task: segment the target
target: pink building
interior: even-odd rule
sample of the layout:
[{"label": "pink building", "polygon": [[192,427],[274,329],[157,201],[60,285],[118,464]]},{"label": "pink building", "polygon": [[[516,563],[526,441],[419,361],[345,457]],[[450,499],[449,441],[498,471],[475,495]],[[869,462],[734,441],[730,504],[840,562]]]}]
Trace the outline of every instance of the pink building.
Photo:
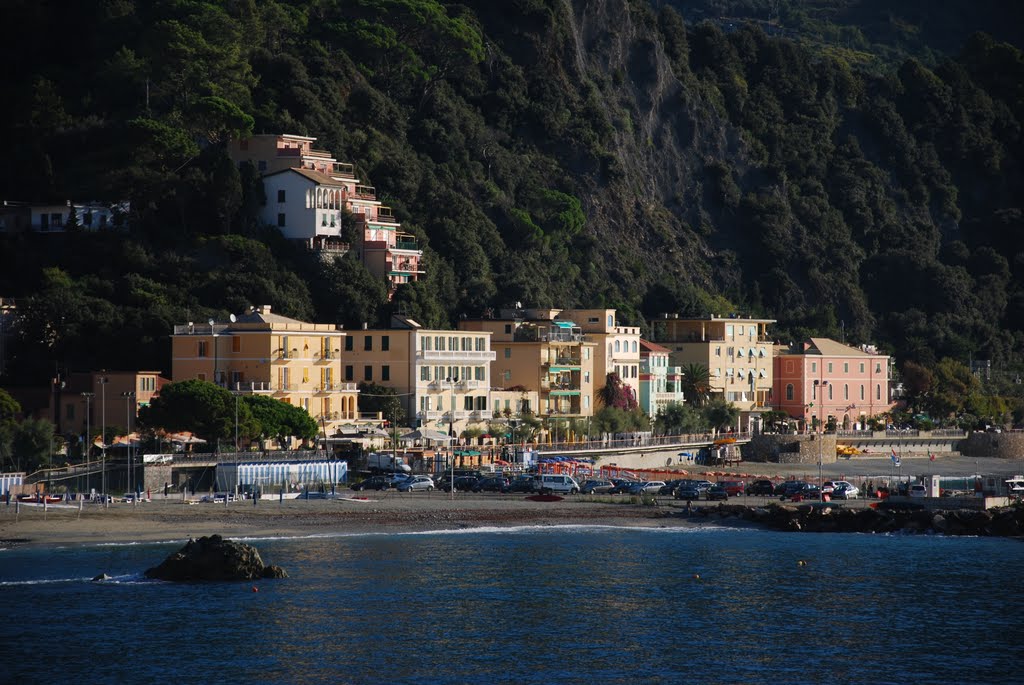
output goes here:
[{"label": "pink building", "polygon": [[806,342],[793,346],[776,346],[774,364],[773,407],[805,422],[808,426],[834,419],[840,428],[851,428],[889,410],[892,405],[889,395],[890,357],[878,353],[874,346],[851,347],[826,338],[811,338]]}]

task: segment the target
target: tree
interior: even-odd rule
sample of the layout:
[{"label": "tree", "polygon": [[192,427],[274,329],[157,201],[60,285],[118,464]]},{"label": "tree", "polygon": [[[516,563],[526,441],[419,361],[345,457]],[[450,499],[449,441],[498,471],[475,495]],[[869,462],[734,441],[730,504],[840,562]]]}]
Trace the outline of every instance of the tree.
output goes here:
[{"label": "tree", "polygon": [[32,472],[47,465],[52,457],[50,450],[55,428],[50,420],[29,418],[19,422],[16,426],[11,443],[17,470]]},{"label": "tree", "polygon": [[21,410],[21,406],[7,391],[0,388],[0,470],[5,469],[9,459],[10,466],[17,470],[13,453],[13,443],[17,427],[17,417]]},{"label": "tree", "polygon": [[700,411],[690,405],[680,402],[671,402],[660,409],[655,419],[655,427],[659,433],[667,435],[675,435],[702,432],[707,427],[704,417]]},{"label": "tree", "polygon": [[359,407],[361,412],[372,413],[380,413],[385,421],[389,421],[396,425],[403,425],[406,420],[405,411],[395,389],[370,382],[362,382],[358,384],[359,394]]},{"label": "tree", "polygon": [[710,374],[708,369],[699,363],[689,363],[683,370],[683,379],[681,385],[684,396],[688,403],[696,407],[703,407],[708,401],[710,390]]},{"label": "tree", "polygon": [[707,403],[703,408],[703,415],[708,425],[715,429],[720,430],[727,429],[735,425],[740,411],[734,406],[723,399],[715,398]]},{"label": "tree", "polygon": [[[140,408],[138,424],[151,430],[161,429],[172,432],[188,431],[216,446],[219,440],[234,438],[235,397],[227,390],[207,381],[193,379],[168,384],[162,388],[160,394],[149,405]],[[243,412],[248,411],[249,404],[243,402],[239,408],[240,423],[250,417]]]},{"label": "tree", "polygon": [[597,400],[606,408],[613,408],[628,412],[639,407],[635,394],[632,388],[623,384],[618,374],[613,372],[606,375],[606,385],[597,392]]},{"label": "tree", "polygon": [[248,395],[243,398],[243,402],[249,409],[258,428],[258,436],[264,439],[273,438],[284,446],[293,438],[304,440],[312,440],[317,436],[319,428],[316,422],[305,409],[262,395]]}]

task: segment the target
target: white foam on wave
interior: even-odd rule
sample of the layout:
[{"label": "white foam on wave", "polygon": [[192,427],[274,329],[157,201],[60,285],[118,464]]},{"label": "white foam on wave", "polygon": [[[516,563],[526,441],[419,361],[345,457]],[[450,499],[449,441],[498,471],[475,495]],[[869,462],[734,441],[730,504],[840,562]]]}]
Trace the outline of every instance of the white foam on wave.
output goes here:
[{"label": "white foam on wave", "polygon": [[86,583],[109,584],[131,584],[145,582],[153,582],[146,579],[139,573],[117,575],[100,581],[94,581],[91,576],[59,578],[41,579],[30,579],[10,581],[0,581],[0,587],[10,587],[25,586],[71,584]]}]

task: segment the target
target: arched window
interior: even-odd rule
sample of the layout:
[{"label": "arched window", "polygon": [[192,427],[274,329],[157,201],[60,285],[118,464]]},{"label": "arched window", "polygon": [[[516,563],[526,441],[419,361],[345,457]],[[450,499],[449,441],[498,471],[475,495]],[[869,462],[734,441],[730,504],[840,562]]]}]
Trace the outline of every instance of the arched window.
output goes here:
[{"label": "arched window", "polygon": [[794,398],[794,384],[787,384],[786,389],[786,400],[791,402]]},{"label": "arched window", "polygon": [[833,399],[833,386],[834,385],[830,384],[826,387],[828,387],[828,399],[831,400]]},{"label": "arched window", "polygon": [[617,340],[614,343],[614,348],[616,353],[620,352],[620,342],[621,341]]},{"label": "arched window", "polygon": [[844,384],[844,399],[847,400],[849,399],[849,386],[846,384]]},{"label": "arched window", "polygon": [[632,342],[631,351],[634,353],[636,353],[638,349],[638,343],[635,341]]},{"label": "arched window", "polygon": [[881,400],[881,387],[880,385],[876,385],[876,398],[877,400]]}]

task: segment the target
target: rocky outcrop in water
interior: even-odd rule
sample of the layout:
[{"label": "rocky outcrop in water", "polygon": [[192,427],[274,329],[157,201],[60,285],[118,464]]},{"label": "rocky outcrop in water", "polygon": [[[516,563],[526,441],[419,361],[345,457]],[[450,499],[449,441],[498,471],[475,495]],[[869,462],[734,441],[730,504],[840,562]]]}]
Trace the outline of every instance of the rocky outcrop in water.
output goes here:
[{"label": "rocky outcrop in water", "polygon": [[265,565],[256,549],[246,544],[224,539],[218,534],[189,541],[184,547],[171,555],[158,566],[144,571],[147,578],[178,582],[252,580],[263,578],[287,578],[287,574],[281,567]]},{"label": "rocky outcrop in water", "polygon": [[798,532],[925,533],[941,533],[951,535],[964,535],[1014,537],[1024,536],[1024,506],[1005,507],[986,510],[970,510],[966,509],[931,511],[925,509],[894,506],[878,508],[850,509],[828,504],[782,505],[773,504],[766,507],[751,507],[739,505],[723,505],[698,509],[695,515],[708,518],[738,519],[763,525],[778,530]]}]

